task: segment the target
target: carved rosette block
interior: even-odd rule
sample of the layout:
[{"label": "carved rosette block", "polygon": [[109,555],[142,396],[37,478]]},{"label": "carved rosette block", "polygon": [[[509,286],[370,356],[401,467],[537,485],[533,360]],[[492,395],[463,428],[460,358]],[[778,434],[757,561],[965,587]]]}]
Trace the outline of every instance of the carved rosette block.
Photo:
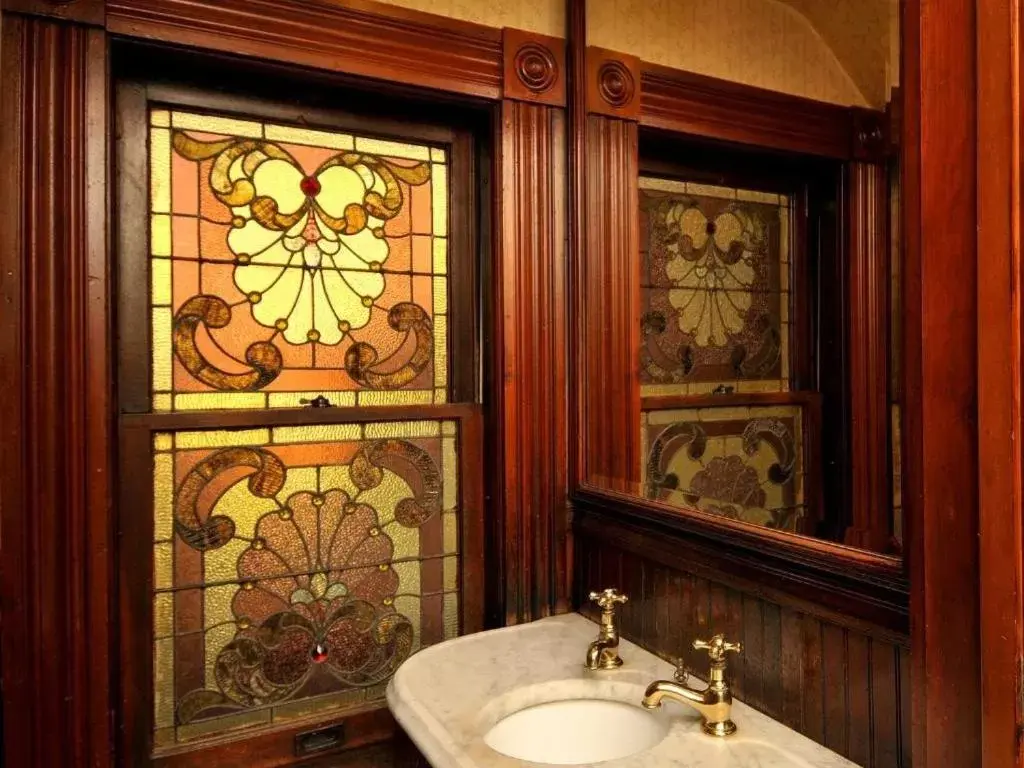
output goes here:
[{"label": "carved rosette block", "polygon": [[564,107],[566,102],[566,81],[565,40],[506,27],[503,31],[503,49],[504,75],[503,98],[540,103],[553,106]]},{"label": "carved rosette block", "polygon": [[639,60],[635,57],[595,47],[588,47],[586,51],[586,71],[587,79],[586,88],[588,113],[606,115],[636,121],[640,118],[640,71]]}]

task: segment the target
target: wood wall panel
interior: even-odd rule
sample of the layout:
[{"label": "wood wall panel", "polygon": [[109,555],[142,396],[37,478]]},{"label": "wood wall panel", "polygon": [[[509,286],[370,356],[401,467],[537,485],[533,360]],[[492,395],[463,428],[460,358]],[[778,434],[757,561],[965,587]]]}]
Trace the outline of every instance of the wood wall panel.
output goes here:
[{"label": "wood wall panel", "polygon": [[110,645],[111,460],[109,293],[106,242],[106,42],[104,32],[6,13],[2,20],[2,95],[0,99],[0,204],[5,215],[0,237],[0,374],[4,396],[0,400],[0,525],[3,531],[0,588],[4,626],[2,637],[5,765],[16,766],[107,766],[111,750]]},{"label": "wood wall panel", "polygon": [[626,638],[672,662],[681,656],[698,676],[707,677],[707,654],[690,649],[691,640],[720,632],[744,643],[744,652],[730,660],[730,673],[737,698],[867,768],[908,768],[911,764],[904,736],[910,729],[910,705],[900,691],[908,686],[908,648],[887,634],[861,631],[733,588],[723,582],[650,560],[622,548],[615,536],[578,531],[575,535],[577,572],[576,594],[583,613],[596,621],[600,611],[584,599],[590,589],[617,586],[628,594],[631,601],[622,607],[620,629]]},{"label": "wood wall panel", "polygon": [[115,34],[286,63],[493,99],[501,98],[503,61],[500,30],[376,3],[352,0],[342,5],[331,0],[107,0],[107,28]]},{"label": "wood wall panel", "polygon": [[903,4],[905,109],[903,144],[904,262],[904,363],[903,487],[911,584],[911,613],[914,692],[914,758],[918,768],[980,765],[982,720],[979,574],[978,365],[978,264],[990,256],[978,251],[978,174],[982,157],[987,172],[987,147],[979,143],[978,126],[976,12],[982,4],[974,0],[949,0],[938,5],[927,0],[908,0]]},{"label": "wood wall panel", "polygon": [[1024,378],[1024,314],[1021,295],[1024,266],[1022,262],[1022,130],[1020,90],[1022,20],[1018,0],[1002,0],[981,4],[978,13],[978,144],[984,159],[978,166],[978,238],[979,494],[982,678],[982,768],[1019,768],[1024,765],[1024,751],[1021,747],[1024,706],[1021,695],[1024,649],[1024,476],[1022,394]]},{"label": "wood wall panel", "polygon": [[585,206],[577,291],[577,311],[581,317],[581,330],[579,395],[585,404],[585,425],[581,432],[581,450],[585,452],[585,477],[602,479],[596,484],[614,487],[617,483],[638,481],[640,468],[639,441],[640,386],[637,367],[640,315],[638,205],[638,130],[635,122],[591,114],[586,119]]},{"label": "wood wall panel", "polygon": [[500,616],[496,624],[515,624],[570,610],[570,582],[567,507],[567,395],[566,372],[567,320],[565,308],[566,284],[566,252],[565,117],[563,109],[522,101],[502,101],[498,159],[500,243],[494,274],[495,344],[492,349],[498,397],[493,413],[497,452],[494,474],[500,493],[499,503],[504,524],[496,557],[488,571],[504,582],[493,602]]},{"label": "wood wall panel", "polygon": [[888,551],[892,516],[889,477],[889,295],[888,180],[885,165],[854,162],[848,165],[847,221],[849,236],[849,339],[851,446],[851,497],[852,520],[845,533],[845,544],[878,552]]}]

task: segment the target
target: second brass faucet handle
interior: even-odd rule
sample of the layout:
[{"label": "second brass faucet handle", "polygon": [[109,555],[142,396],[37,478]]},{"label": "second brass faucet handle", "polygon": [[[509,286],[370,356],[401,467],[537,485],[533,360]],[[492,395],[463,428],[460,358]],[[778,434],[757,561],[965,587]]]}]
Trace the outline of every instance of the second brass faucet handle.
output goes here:
[{"label": "second brass faucet handle", "polygon": [[596,602],[605,611],[609,611],[617,604],[622,604],[628,602],[628,597],[620,593],[614,588],[609,588],[600,592],[592,591],[589,595],[589,599]]},{"label": "second brass faucet handle", "polygon": [[724,635],[716,634],[710,641],[696,640],[692,643],[695,650],[707,650],[712,661],[717,662],[724,661],[726,652],[742,653],[742,643],[733,643],[726,641]]}]

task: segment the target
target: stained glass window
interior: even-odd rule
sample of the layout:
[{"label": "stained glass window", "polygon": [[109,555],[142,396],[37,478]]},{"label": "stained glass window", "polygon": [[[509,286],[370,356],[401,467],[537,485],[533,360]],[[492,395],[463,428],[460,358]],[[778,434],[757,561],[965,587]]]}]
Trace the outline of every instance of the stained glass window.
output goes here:
[{"label": "stained glass window", "polygon": [[647,177],[640,179],[641,284],[642,294],[641,392],[644,396],[704,394],[726,384],[738,392],[789,391],[789,335],[790,198],[784,195]]},{"label": "stained glass window", "polygon": [[807,513],[804,488],[805,460],[802,410],[800,405],[698,408],[644,412],[641,417],[645,492],[648,497],[686,506],[694,506],[706,512],[767,527],[798,532]]},{"label": "stained glass window", "polygon": [[446,148],[155,108],[150,113],[150,272],[153,410],[287,407],[323,393],[336,405],[429,404],[448,400],[448,154]]},{"label": "stained glass window", "polygon": [[160,748],[245,727],[268,725],[378,699],[396,667],[416,649],[459,634],[460,526],[457,424],[446,420],[154,433],[154,661],[155,745]]}]

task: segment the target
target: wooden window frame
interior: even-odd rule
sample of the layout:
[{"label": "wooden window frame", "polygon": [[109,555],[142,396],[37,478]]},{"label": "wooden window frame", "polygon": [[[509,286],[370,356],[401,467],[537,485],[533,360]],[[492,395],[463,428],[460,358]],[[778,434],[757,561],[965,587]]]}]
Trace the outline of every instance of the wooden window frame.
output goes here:
[{"label": "wooden window frame", "polygon": [[[373,701],[339,715],[326,711],[282,725],[232,731],[154,752],[152,741],[153,681],[152,543],[153,538],[152,437],[154,432],[421,420],[451,420],[458,423],[459,457],[459,555],[460,635],[482,630],[484,621],[484,517],[483,408],[480,402],[480,261],[485,250],[478,235],[476,139],[468,129],[289,104],[255,88],[255,95],[225,95],[190,86],[148,81],[129,76],[116,80],[115,121],[119,129],[114,161],[114,182],[117,192],[112,225],[117,241],[119,342],[117,353],[119,388],[119,543],[121,666],[121,711],[124,755],[152,757],[154,766],[186,765],[200,754],[213,765],[235,756],[242,738],[253,767],[295,757],[298,734],[345,721],[356,733],[322,755],[384,738],[392,721]],[[148,181],[148,106],[178,108],[405,140],[448,144],[449,155],[449,403],[377,407],[283,408],[151,412],[151,335],[148,322],[150,294],[148,238],[136,234],[148,231],[150,215]]]}]

